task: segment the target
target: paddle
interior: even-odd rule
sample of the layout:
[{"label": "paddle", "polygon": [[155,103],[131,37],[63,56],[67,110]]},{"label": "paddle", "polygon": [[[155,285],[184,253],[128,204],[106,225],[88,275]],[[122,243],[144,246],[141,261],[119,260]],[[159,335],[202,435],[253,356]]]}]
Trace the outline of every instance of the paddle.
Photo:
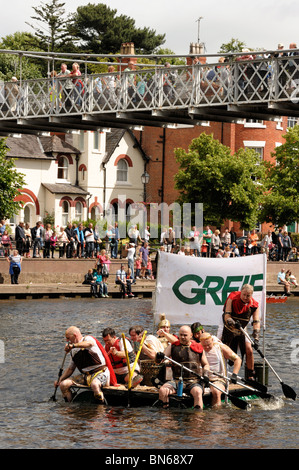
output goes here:
[{"label": "paddle", "polygon": [[144,333],[137,353],[136,356],[132,369],[131,370],[129,357],[128,353],[125,338],[126,340],[124,333],[122,333],[122,337],[123,341],[127,364],[129,376],[128,385],[128,407],[130,407],[130,399],[132,379],[133,374],[136,367],[137,362],[143,345],[147,331],[144,331]]},{"label": "paddle", "polygon": [[[63,359],[61,367],[59,371],[57,382],[59,382],[59,380],[62,374],[65,361],[67,353],[68,352],[66,352]],[[55,387],[55,389],[54,393],[52,397],[50,397],[49,401],[57,401],[56,398],[56,394],[58,387],[58,383]]]},{"label": "paddle", "polygon": [[[244,383],[242,384],[245,384],[256,389],[260,392],[265,393],[267,393],[268,388],[264,385],[254,380],[249,379],[245,379],[239,376],[236,377]],[[231,375],[232,373],[228,371],[228,374]]]},{"label": "paddle", "polygon": [[283,392],[286,397],[291,399],[296,400],[297,395],[295,391],[289,386],[283,382],[277,373],[269,362],[264,355],[262,351],[259,350],[257,346],[252,339],[244,329],[240,326],[239,328],[249,341],[250,341],[254,348],[265,361],[279,381],[282,387]]},{"label": "paddle", "polygon": [[[210,381],[209,382],[209,386],[212,386],[222,393],[226,395],[235,406],[239,408],[244,410],[247,409],[250,405],[245,401],[239,398],[234,396],[218,387]],[[203,381],[203,377],[195,372],[191,370],[179,363],[178,363],[171,358],[166,356],[163,357],[189,372],[195,375],[201,379]]]},{"label": "paddle", "polygon": [[[238,381],[235,383],[245,388],[254,392],[262,398],[268,399],[272,398],[276,398],[274,396],[268,393],[264,392],[261,391],[255,388],[249,386],[245,384],[242,384]],[[213,374],[224,379],[228,381],[230,381],[230,378],[217,372],[213,371],[211,371]],[[227,373],[231,374],[230,372]]]}]

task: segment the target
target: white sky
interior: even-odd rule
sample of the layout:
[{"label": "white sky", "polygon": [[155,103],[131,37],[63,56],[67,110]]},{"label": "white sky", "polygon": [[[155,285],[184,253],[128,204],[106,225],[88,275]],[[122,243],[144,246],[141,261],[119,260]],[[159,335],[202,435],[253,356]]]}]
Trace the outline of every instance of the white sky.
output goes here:
[{"label": "white sky", "polygon": [[[117,14],[124,14],[134,19],[137,27],[148,27],[155,30],[157,34],[166,34],[166,41],[163,47],[169,48],[176,54],[188,54],[190,43],[198,41],[198,24],[196,20],[200,17],[204,17],[200,22],[200,42],[204,42],[208,54],[217,53],[223,43],[229,42],[231,38],[236,38],[246,43],[246,47],[255,48],[276,49],[278,43],[282,42],[287,49],[291,42],[295,42],[299,45],[298,21],[299,17],[299,0],[216,0],[212,1],[190,0],[117,0],[103,1],[89,0],[64,0],[66,12],[73,12],[80,6],[90,4],[104,3],[113,9],[117,9]],[[32,22],[31,17],[34,13],[32,6],[38,6],[43,2],[40,0],[12,0],[6,1],[1,10],[1,38],[17,31],[33,31],[24,21]]]}]

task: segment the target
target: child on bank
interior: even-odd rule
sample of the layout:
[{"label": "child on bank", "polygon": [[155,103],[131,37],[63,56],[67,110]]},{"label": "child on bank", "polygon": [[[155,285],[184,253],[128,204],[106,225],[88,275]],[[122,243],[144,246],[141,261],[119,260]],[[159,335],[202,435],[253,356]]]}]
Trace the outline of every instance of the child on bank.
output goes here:
[{"label": "child on bank", "polygon": [[50,238],[50,243],[51,257],[54,258],[54,254],[57,242],[57,237],[56,232],[53,232],[52,236]]},{"label": "child on bank", "polygon": [[141,256],[139,255],[136,259],[135,267],[136,271],[136,279],[138,280],[140,279],[141,267]]},{"label": "child on bank", "polygon": [[149,280],[153,280],[154,278],[152,274],[152,263],[150,258],[148,258],[147,269],[147,274],[146,278]]}]

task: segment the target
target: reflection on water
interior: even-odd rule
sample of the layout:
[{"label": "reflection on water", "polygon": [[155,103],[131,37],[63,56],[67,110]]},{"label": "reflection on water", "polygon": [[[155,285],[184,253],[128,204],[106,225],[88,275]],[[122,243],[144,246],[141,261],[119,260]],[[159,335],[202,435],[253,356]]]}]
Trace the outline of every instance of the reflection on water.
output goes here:
[{"label": "reflection on water", "polygon": [[[228,405],[218,410],[163,410],[156,408],[135,408],[100,406],[75,403],[70,405],[63,402],[59,390],[57,394],[58,402],[48,401],[54,392],[53,383],[57,377],[64,355],[64,331],[72,324],[79,326],[83,333],[91,333],[100,339],[102,330],[107,326],[113,326],[118,333],[127,333],[131,324],[140,324],[152,333],[151,300],[112,300],[98,301],[94,299],[61,299],[51,300],[2,301],[0,335],[5,347],[5,362],[0,365],[1,391],[0,418],[0,448],[45,448],[144,449],[162,449],[285,448],[299,448],[299,442],[294,430],[298,429],[299,419],[298,401],[294,402],[284,398],[280,383],[269,370],[269,391],[279,399],[271,404],[260,403],[245,412]],[[286,304],[269,305],[267,315],[267,328],[265,334],[265,355],[283,380],[298,392],[299,388],[298,373],[298,364],[292,364],[292,340],[298,338],[299,301],[289,298]],[[214,334],[218,327],[207,327]]]}]

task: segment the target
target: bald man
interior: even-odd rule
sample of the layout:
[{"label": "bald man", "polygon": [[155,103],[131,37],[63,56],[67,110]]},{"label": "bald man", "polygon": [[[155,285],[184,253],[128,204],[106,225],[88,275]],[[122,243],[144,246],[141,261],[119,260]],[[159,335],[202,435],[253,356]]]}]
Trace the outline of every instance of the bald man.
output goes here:
[{"label": "bald man", "polygon": [[[66,330],[65,336],[67,341],[65,348],[65,353],[70,353],[71,359],[69,366],[62,375],[59,381],[55,381],[54,385],[60,387],[64,400],[70,402],[72,399],[72,394],[70,388],[76,383],[78,383],[90,386],[93,391],[95,397],[99,403],[104,402],[104,396],[101,387],[107,385],[116,385],[116,379],[109,359],[102,345],[91,335],[83,336],[79,328],[72,326]],[[71,377],[77,367],[81,375],[72,379]]]},{"label": "bald man", "polygon": [[[200,341],[204,351],[210,368],[209,376],[209,380],[224,391],[225,389],[225,380],[218,377],[217,375],[213,374],[213,371],[219,374],[227,376],[226,363],[227,359],[234,363],[232,381],[236,382],[236,377],[240,369],[242,362],[241,358],[226,345],[213,338],[209,333],[205,332],[200,336]],[[221,398],[222,392],[211,385],[210,389],[212,396],[212,406],[221,406]]]},{"label": "bald man", "polygon": [[[194,342],[191,327],[184,325],[179,329],[179,339],[174,343],[168,345],[164,352],[165,356],[171,357],[175,361],[185,366],[198,374],[200,373],[200,368],[203,367],[203,374],[205,375],[209,369],[209,365],[202,347],[201,344]],[[203,409],[203,387],[197,375],[191,373],[183,369],[184,392],[191,395],[194,399],[194,408]],[[177,391],[178,380],[182,373],[181,367],[172,363],[173,380],[165,383],[159,390],[159,398],[162,402],[164,408],[169,408],[169,396],[176,393]]]}]

